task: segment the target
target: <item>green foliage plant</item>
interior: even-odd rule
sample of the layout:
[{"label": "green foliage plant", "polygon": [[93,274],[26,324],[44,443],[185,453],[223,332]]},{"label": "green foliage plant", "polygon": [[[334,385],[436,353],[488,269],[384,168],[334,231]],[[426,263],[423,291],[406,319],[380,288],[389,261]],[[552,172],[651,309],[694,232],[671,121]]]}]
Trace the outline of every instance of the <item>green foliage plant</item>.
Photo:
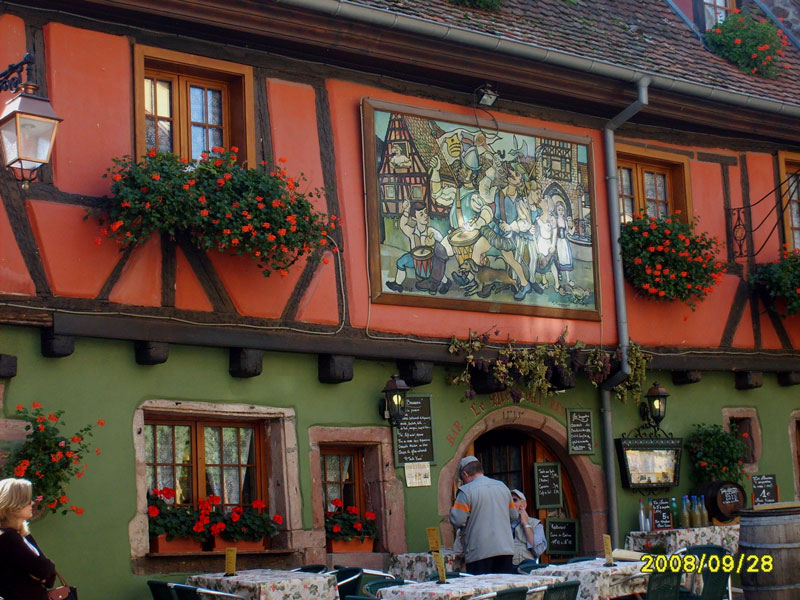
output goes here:
[{"label": "green foliage plant", "polygon": [[198,248],[252,256],[266,277],[276,271],[286,277],[289,267],[306,253],[316,259],[328,245],[330,231],[340,225],[336,215],[327,216],[314,208],[311,198],[321,196],[317,190],[304,195],[298,189],[301,181],[288,175],[283,167],[262,163],[260,168],[249,169],[237,164],[237,148],[215,147],[195,164],[174,154],[150,151],[138,161],[129,156],[113,159],[114,165],[104,177],[110,177],[112,196],[99,208],[89,210],[88,216],[98,216],[101,236],[94,239],[100,245],[104,236],[125,248],[145,243],[154,233],[160,232],[175,237],[184,232]]},{"label": "green foliage plant", "polygon": [[645,215],[634,214],[633,219],[621,226],[620,244],[625,278],[640,295],[652,300],[685,302],[694,311],[698,301],[702,301],[720,281],[726,270],[725,266],[715,258],[721,246],[718,239],[704,232],[695,233],[696,220],[689,224],[680,220],[680,213],[678,209],[674,215],[659,219]]},{"label": "green foliage plant", "polygon": [[[61,434],[60,427],[62,422],[63,409],[46,414],[40,402],[33,402],[31,411],[22,405],[16,405],[16,417],[27,422],[25,429],[27,433],[26,439],[7,456],[7,460],[1,472],[3,478],[8,477],[26,478],[31,481],[34,495],[40,511],[65,514],[71,511],[78,515],[84,514],[84,509],[74,504],[70,504],[67,490],[73,478],[79,479],[84,476],[87,466],[84,462],[85,454],[92,450],[87,438],[92,437],[93,424],[86,425],[73,434]],[[98,418],[97,425],[104,426],[106,421]],[[100,455],[100,448],[95,448],[95,454]]]},{"label": "green foliage plant", "polygon": [[[652,357],[644,353],[641,347],[633,342],[629,342],[627,354],[628,363],[631,369],[630,375],[622,382],[613,388],[616,398],[624,403],[629,396],[635,401],[641,400],[644,386],[647,376],[646,368]],[[618,360],[622,359],[618,351]]]},{"label": "green foliage plant", "polygon": [[775,301],[779,299],[784,299],[786,303],[786,315],[792,315],[800,312],[800,254],[797,250],[789,251],[785,243],[780,259],[774,262],[757,265],[749,278],[750,284],[763,291],[765,296],[773,301],[767,305],[769,309],[775,312],[780,312]]},{"label": "green foliage plant", "polygon": [[685,443],[685,448],[692,455],[695,476],[698,482],[705,482],[719,480],[729,480],[739,483],[742,479],[744,474],[742,470],[744,460],[748,451],[747,445],[737,434],[737,430],[734,424],[730,424],[730,432],[726,432],[719,424],[694,424],[694,430]]},{"label": "green foliage plant", "polygon": [[330,502],[335,507],[334,511],[325,513],[325,522],[326,538],[347,541],[357,538],[363,542],[366,537],[378,538],[378,532],[376,522],[377,514],[366,510],[364,519],[360,519],[360,512],[358,506],[349,506],[345,507],[340,499],[335,499]]},{"label": "green foliage plant", "polygon": [[706,31],[705,39],[710,49],[719,56],[737,65],[742,72],[768,78],[776,78],[783,69],[789,69],[789,65],[783,61],[785,54],[784,49],[790,42],[784,32],[766,19],[754,17],[751,13],[742,13],[737,8],[713,28]]}]

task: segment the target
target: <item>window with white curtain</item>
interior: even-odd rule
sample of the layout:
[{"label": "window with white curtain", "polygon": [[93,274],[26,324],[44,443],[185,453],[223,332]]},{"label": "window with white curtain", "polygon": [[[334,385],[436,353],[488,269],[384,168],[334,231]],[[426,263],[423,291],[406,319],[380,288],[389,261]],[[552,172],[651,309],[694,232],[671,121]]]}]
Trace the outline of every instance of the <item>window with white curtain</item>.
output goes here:
[{"label": "window with white curtain", "polygon": [[333,512],[337,509],[332,502],[337,499],[341,500],[344,507],[351,506],[358,506],[362,519],[365,511],[365,495],[363,475],[363,452],[361,448],[353,447],[321,446],[320,450],[323,499],[326,512]]}]

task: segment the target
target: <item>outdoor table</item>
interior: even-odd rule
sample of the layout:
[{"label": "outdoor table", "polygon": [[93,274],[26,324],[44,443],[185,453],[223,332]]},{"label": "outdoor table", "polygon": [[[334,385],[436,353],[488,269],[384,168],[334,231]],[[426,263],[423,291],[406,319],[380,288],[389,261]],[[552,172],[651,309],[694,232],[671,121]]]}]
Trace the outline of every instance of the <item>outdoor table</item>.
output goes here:
[{"label": "outdoor table", "polygon": [[713,526],[693,528],[683,528],[649,532],[633,531],[626,536],[625,549],[646,553],[669,554],[681,548],[690,546],[711,544],[725,547],[734,554],[738,552],[739,530],[739,524],[722,526]]},{"label": "outdoor table", "polygon": [[[457,600],[470,598],[482,594],[515,587],[523,587],[532,588],[565,581],[563,577],[551,575],[537,575],[490,574],[471,577],[449,578],[445,584],[440,584],[434,581],[382,588],[377,593],[379,598],[386,600]],[[543,593],[528,595],[528,600],[538,600],[542,597]]]},{"label": "outdoor table", "polygon": [[617,560],[612,567],[604,567],[604,559],[595,559],[589,561],[552,565],[536,570],[537,575],[555,575],[564,577],[567,581],[576,580],[581,581],[577,600],[605,600],[622,596],[645,593],[647,589],[648,578],[646,576],[627,579],[638,574],[645,563],[637,561],[625,562]]},{"label": "outdoor table", "polygon": [[248,600],[338,600],[335,574],[314,574],[301,572],[266,569],[238,571],[235,576],[227,577],[222,573],[192,575],[187,578],[187,584],[219,591],[237,594]]},{"label": "outdoor table", "polygon": [[[389,560],[388,571],[396,577],[421,582],[427,581],[431,575],[438,573],[432,553],[425,553],[415,553],[395,554],[391,555]],[[465,567],[464,557],[462,553],[458,553],[451,550],[443,549],[442,554],[446,571],[451,572],[463,571]]]}]

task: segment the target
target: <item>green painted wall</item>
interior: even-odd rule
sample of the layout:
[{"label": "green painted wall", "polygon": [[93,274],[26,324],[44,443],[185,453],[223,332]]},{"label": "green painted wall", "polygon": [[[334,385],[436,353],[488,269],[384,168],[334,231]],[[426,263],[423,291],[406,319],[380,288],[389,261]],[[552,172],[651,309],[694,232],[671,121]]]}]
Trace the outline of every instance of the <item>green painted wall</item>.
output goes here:
[{"label": "green painted wall", "polygon": [[[89,457],[86,477],[71,484],[70,501],[86,508],[84,516],[48,515],[33,524],[34,533],[69,581],[80,588],[82,600],[101,600],[113,589],[113,596],[122,600],[149,597],[144,583],[149,577],[132,575],[129,556],[128,525],[135,512],[135,493],[132,417],[137,406],[147,399],[175,399],[216,402],[242,402],[296,409],[303,524],[310,528],[312,517],[310,471],[308,461],[308,427],[318,425],[359,427],[386,424],[377,413],[379,391],[396,368],[394,363],[357,361],[354,381],[337,385],[318,384],[316,356],[275,353],[266,355],[262,376],[241,380],[229,376],[227,349],[171,346],[168,363],[156,366],[136,365],[132,343],[78,338],[74,355],[59,359],[42,358],[37,329],[0,327],[0,352],[18,356],[18,376],[6,381],[3,416],[12,417],[15,405],[41,401],[46,409],[65,409],[66,433],[103,417],[108,425],[96,429],[94,440],[103,453]],[[741,406],[757,407],[764,443],[760,472],[777,474],[783,499],[793,498],[794,489],[787,421],[791,411],[800,408],[797,388],[780,388],[773,375],[767,373],[763,389],[735,391],[732,374],[704,374],[702,383],[685,386],[670,385],[669,373],[651,373],[648,379],[663,381],[671,393],[663,428],[679,436],[687,436],[693,422],[721,422],[721,408]],[[416,392],[431,394],[436,462],[432,467],[432,487],[406,488],[406,530],[410,552],[427,550],[425,528],[437,525],[437,487],[440,469],[450,458],[468,430],[494,409],[486,396],[477,397],[486,410],[477,416],[467,402],[461,402],[462,389],[446,384],[447,371],[437,367],[433,384],[416,388]],[[600,439],[599,394],[583,377],[576,388],[546,401],[536,409],[564,423],[559,406],[593,408],[598,443]],[[621,538],[635,526],[639,494],[619,489]],[[615,437],[639,425],[635,403],[614,402]],[[691,490],[691,471],[685,454],[677,496]],[[600,448],[591,460],[601,464]],[[183,574],[176,574],[169,579],[181,582]],[[457,421],[462,431],[452,431]],[[402,481],[403,469],[396,470]]]}]

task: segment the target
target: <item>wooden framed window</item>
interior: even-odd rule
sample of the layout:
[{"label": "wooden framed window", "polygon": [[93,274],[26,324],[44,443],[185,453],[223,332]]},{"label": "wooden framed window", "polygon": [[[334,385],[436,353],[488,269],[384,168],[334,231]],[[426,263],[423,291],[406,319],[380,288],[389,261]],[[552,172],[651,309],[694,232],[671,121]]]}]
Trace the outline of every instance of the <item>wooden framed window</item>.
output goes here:
[{"label": "wooden framed window", "polygon": [[783,183],[781,194],[782,204],[784,208],[783,215],[784,230],[786,242],[791,249],[800,249],[800,154],[779,152],[780,176]]},{"label": "wooden framed window", "polygon": [[267,458],[264,421],[233,421],[145,416],[145,461],[147,490],[166,487],[175,489],[175,504],[196,506],[199,501],[213,494],[220,497],[222,509],[229,510],[236,506],[248,506],[257,498],[268,504],[267,489]]},{"label": "wooden framed window", "polygon": [[345,507],[350,506],[358,506],[362,519],[366,510],[366,497],[363,472],[364,457],[362,448],[347,446],[320,446],[321,474],[321,480],[325,512],[332,512],[337,509],[331,502],[336,499],[340,499]]},{"label": "wooden framed window", "polygon": [[633,147],[617,145],[617,161],[618,195],[621,222],[632,221],[634,213],[646,213],[661,220],[680,209],[683,220],[690,218],[688,158],[659,151],[634,149],[638,152],[632,154]]},{"label": "wooden framed window", "polygon": [[228,148],[238,146],[241,163],[255,157],[255,133],[252,67],[150,47],[137,46],[135,50],[136,147],[138,157],[151,149],[172,152],[193,160],[198,160],[203,152],[217,146]]},{"label": "wooden framed window", "polygon": [[744,459],[744,472],[757,472],[762,450],[762,443],[761,428],[756,408],[738,407],[722,409],[723,419],[723,429],[729,432],[735,429],[739,438],[747,445],[748,451]]},{"label": "wooden framed window", "polygon": [[710,29],[723,20],[736,8],[735,0],[703,0],[703,11],[706,29]]}]

